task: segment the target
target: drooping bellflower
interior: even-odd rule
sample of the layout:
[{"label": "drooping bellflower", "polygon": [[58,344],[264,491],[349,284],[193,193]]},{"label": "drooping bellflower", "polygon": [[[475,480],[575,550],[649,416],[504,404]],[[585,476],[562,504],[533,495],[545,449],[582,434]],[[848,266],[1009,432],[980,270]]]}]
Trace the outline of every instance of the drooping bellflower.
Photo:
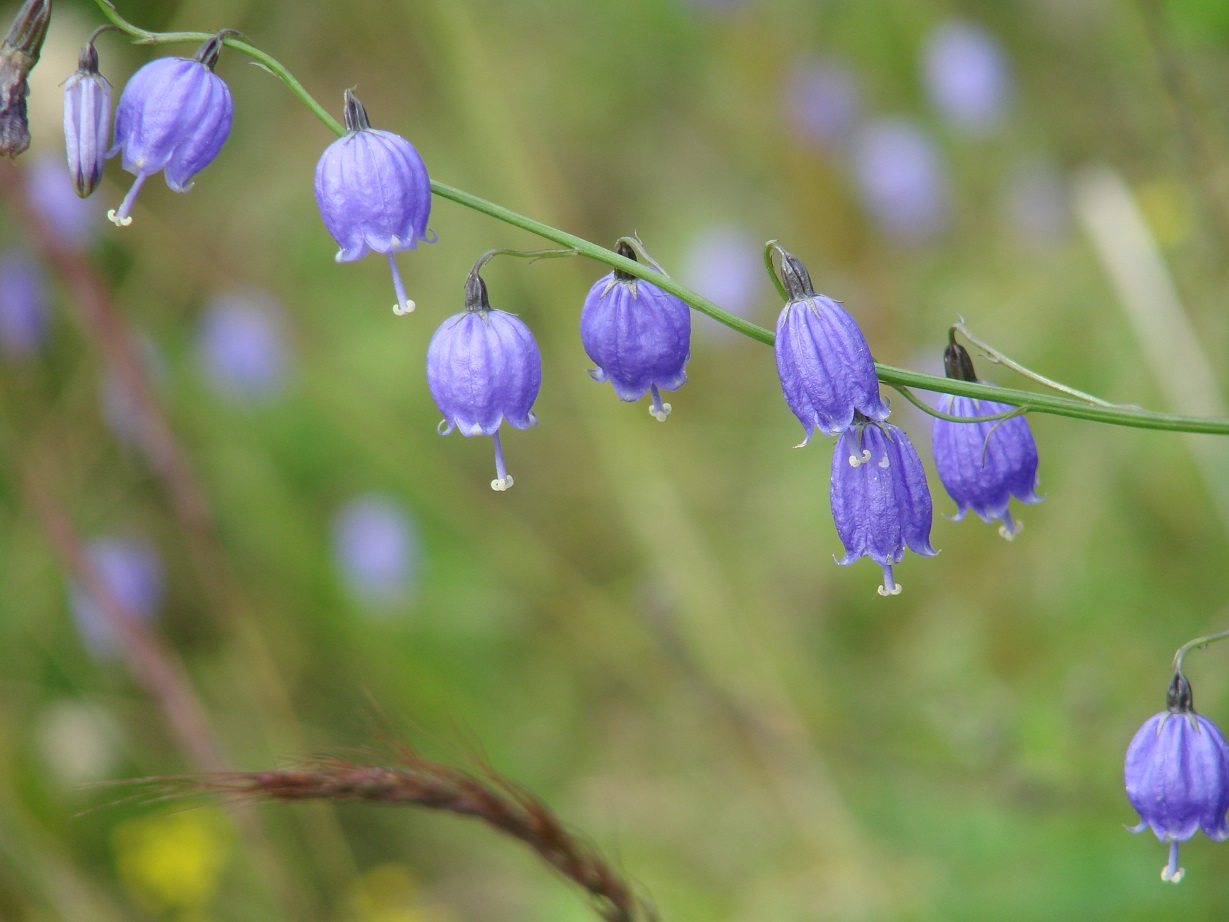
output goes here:
[{"label": "drooping bellflower", "polygon": [[[688,304],[651,283],[617,269],[596,282],[586,297],[580,320],[580,334],[585,351],[597,366],[589,374],[597,381],[609,381],[620,400],[635,401],[650,393],[652,401],[649,411],[654,418],[664,422],[671,410],[670,404],[662,402],[659,390],[676,390],[686,382],[685,367],[690,355],[691,316]],[[616,252],[635,261],[635,251],[624,239],[616,243]]]},{"label": "drooping bellflower", "polygon": [[79,69],[65,82],[64,101],[64,126],[67,160],[74,188],[81,198],[89,197],[101,180],[107,149],[110,115],[110,85],[100,73],[97,53],[92,41],[83,46],[79,59]]},{"label": "drooping bellflower", "polygon": [[465,436],[485,435],[493,437],[497,478],[490,483],[495,491],[505,491],[513,485],[513,477],[506,471],[498,429],[504,421],[521,430],[536,425],[538,419],[531,409],[541,384],[541,357],[536,341],[528,328],[517,316],[490,307],[486,287],[476,266],[467,279],[465,311],[446,319],[433,336],[427,351],[427,378],[430,391],[444,418],[438,429],[444,436],[455,428]]},{"label": "drooping bellflower", "polygon": [[781,256],[781,278],[790,300],[781,311],[776,327],[775,353],[778,372],[785,400],[805,430],[804,446],[817,428],[826,435],[833,435],[847,428],[857,412],[874,421],[883,421],[890,415],[888,405],[881,399],[873,359],[867,342],[857,323],[838,302],[816,293],[806,269],[795,256],[779,248]]},{"label": "drooping bellflower", "polygon": [[932,505],[925,473],[917,453],[905,433],[895,425],[874,421],[856,412],[851,426],[842,432],[836,444],[832,462],[830,494],[832,512],[837,531],[846,549],[846,555],[837,563],[845,566],[866,555],[883,567],[884,581],[878,592],[884,596],[900,594],[901,587],[894,579],[892,565],[901,561],[906,549],[925,556],[936,555],[929,538],[932,521]]},{"label": "drooping bellflower", "polygon": [[851,144],[850,162],[855,188],[864,207],[883,236],[905,244],[919,243],[934,238],[946,229],[950,221],[952,196],[946,167],[941,152],[927,132],[913,120],[897,117],[886,117],[867,122],[859,127]]},{"label": "drooping bellflower", "polygon": [[0,254],[0,351],[6,358],[21,359],[31,356],[42,346],[49,332],[50,322],[46,281],[42,267],[31,255],[21,250],[14,250]]},{"label": "drooping bellflower", "polygon": [[1178,883],[1185,873],[1178,863],[1178,844],[1192,837],[1199,828],[1214,841],[1224,841],[1229,835],[1226,813],[1229,808],[1229,747],[1219,729],[1208,719],[1195,713],[1190,685],[1185,676],[1178,671],[1169,685],[1166,710],[1148,719],[1132,739],[1125,757],[1124,780],[1127,796],[1142,821],[1130,830],[1137,833],[1150,827],[1161,842],[1169,842],[1169,861],[1161,872],[1162,880]]},{"label": "drooping bellflower", "polygon": [[[1008,507],[1011,495],[1026,503],[1037,503],[1041,498],[1033,491],[1037,484],[1038,454],[1028,421],[1021,415],[999,420],[964,423],[954,422],[936,417],[933,424],[933,451],[940,480],[958,507],[955,519],[960,519],[969,508],[986,522],[1001,520],[1000,535],[1011,540],[1021,527],[1012,517]],[[948,395],[940,403],[940,410],[950,415],[968,417],[991,416],[1012,411],[1009,405],[982,399]],[[947,377],[960,380],[977,381],[968,351],[953,339],[945,350],[944,361]]]},{"label": "drooping bellflower", "polygon": [[122,167],[137,177],[118,209],[108,212],[109,219],[119,227],[131,224],[130,210],[146,178],[164,169],[167,184],[174,192],[189,192],[192,178],[214,160],[228,136],[233,118],[233,104],[229,88],[214,72],[222,46],[223,32],[205,41],[192,59],[164,57],[147,63],[134,74],[123,89],[116,113],[114,143],[106,156],[122,153]]},{"label": "drooping bellflower", "polygon": [[407,298],[393,253],[414,248],[420,240],[431,242],[427,227],[431,203],[431,185],[424,163],[411,143],[395,133],[370,128],[366,110],[349,89],[345,91],[344,117],[347,134],[330,145],[319,160],[315,176],[315,194],[322,220],[340,248],[335,258],[337,262],[356,261],[370,251],[387,255],[397,298],[393,313],[404,314],[413,310],[416,304]]}]

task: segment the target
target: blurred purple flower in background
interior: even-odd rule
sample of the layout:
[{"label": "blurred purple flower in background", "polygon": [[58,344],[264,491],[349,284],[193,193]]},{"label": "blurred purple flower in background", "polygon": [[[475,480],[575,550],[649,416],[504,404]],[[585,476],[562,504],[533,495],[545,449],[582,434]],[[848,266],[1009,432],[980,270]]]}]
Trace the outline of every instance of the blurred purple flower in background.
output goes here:
[{"label": "blurred purple flower in background", "polygon": [[956,127],[977,134],[989,133],[1004,120],[1012,93],[1012,83],[1006,58],[1000,44],[987,29],[970,21],[953,19],[945,21],[934,27],[926,37],[922,54],[923,80],[932,105],[942,117]]},{"label": "blurred purple flower in background", "polygon": [[1040,243],[1049,243],[1061,240],[1069,232],[1071,216],[1068,187],[1063,175],[1052,164],[1030,163],[1015,168],[1007,178],[1002,191],[1000,205],[1005,222],[1022,238]]},{"label": "blurred purple flower in background", "polygon": [[415,587],[420,551],[417,530],[403,506],[391,497],[375,493],[358,496],[347,503],[336,513],[332,527],[332,551],[342,580],[350,594],[361,603],[374,608],[390,608],[408,601]]},{"label": "blurred purple flower in background", "polygon": [[258,291],[242,291],[215,297],[206,306],[198,322],[196,349],[198,361],[205,378],[219,396],[243,404],[254,405],[271,402],[284,392],[289,372],[289,356],[280,307],[269,295]]},{"label": "blurred purple flower in background", "polygon": [[864,206],[885,236],[906,242],[917,242],[931,238],[946,229],[950,214],[949,192],[944,164],[932,140],[913,122],[904,118],[882,118],[868,123],[856,134],[851,155],[851,164],[857,189]]},{"label": "blurred purple flower in background", "polygon": [[6,357],[16,359],[28,357],[38,350],[47,335],[49,323],[45,277],[41,265],[29,254],[21,250],[14,250],[0,255],[0,350]]},{"label": "blurred purple flower in background", "polygon": [[[761,241],[747,231],[732,225],[717,225],[701,232],[690,241],[683,255],[680,278],[685,285],[725,309],[740,316],[747,316],[754,305],[758,291],[767,291]],[[700,314],[695,330],[720,331],[736,336],[725,326]]]},{"label": "blurred purple flower in background", "polygon": [[47,223],[53,235],[59,243],[76,251],[88,246],[97,235],[100,216],[96,207],[76,194],[68,167],[63,157],[47,156],[37,159],[27,173],[27,190],[30,202]]},{"label": "blurred purple flower in background", "polygon": [[[151,621],[156,614],[164,595],[164,575],[157,554],[146,540],[128,536],[113,536],[90,541],[85,549],[102,582],[119,603],[144,622]],[[71,580],[69,587],[70,606],[79,631],[87,647],[97,656],[111,656],[119,650],[122,639],[105,613],[100,601],[91,596],[85,588]]]},{"label": "blurred purple flower in background", "polygon": [[849,137],[862,115],[860,92],[853,74],[843,65],[833,60],[819,57],[808,57],[798,62],[787,78],[784,93],[786,114],[791,125],[802,138],[820,147],[831,148],[848,144]]},{"label": "blurred purple flower in background", "polygon": [[[103,419],[117,439],[133,447],[149,450],[152,443],[145,418],[141,414],[137,402],[114,369],[108,368],[102,379],[100,398]],[[135,335],[136,350],[149,382],[156,392],[164,387],[167,379],[167,369],[166,362],[158,348],[146,334],[138,331]]]}]

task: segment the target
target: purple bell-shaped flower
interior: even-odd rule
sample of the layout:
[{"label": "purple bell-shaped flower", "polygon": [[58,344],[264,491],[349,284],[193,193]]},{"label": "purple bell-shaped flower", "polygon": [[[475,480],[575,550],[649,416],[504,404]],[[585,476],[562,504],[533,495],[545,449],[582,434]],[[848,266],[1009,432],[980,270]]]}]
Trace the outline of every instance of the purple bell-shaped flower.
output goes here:
[{"label": "purple bell-shaped flower", "polygon": [[[609,380],[620,400],[635,401],[651,392],[652,402],[648,412],[656,419],[664,422],[671,410],[670,404],[662,402],[659,390],[676,390],[686,382],[685,367],[690,355],[691,315],[686,303],[649,282],[617,269],[596,282],[586,297],[580,320],[580,333],[585,352],[597,366],[589,374],[598,382]],[[636,259],[635,250],[624,237],[616,245],[616,252],[632,260]]]},{"label": "purple bell-shaped flower", "polygon": [[498,429],[505,420],[519,430],[535,426],[538,419],[531,409],[541,384],[541,357],[536,341],[528,328],[517,316],[490,307],[485,284],[477,271],[487,257],[483,257],[467,277],[465,311],[446,319],[431,339],[427,352],[427,379],[432,396],[444,417],[438,431],[445,436],[455,428],[465,436],[485,435],[493,437],[497,478],[490,483],[493,490],[505,491],[514,484],[505,467]]},{"label": "purple bell-shaped flower", "polygon": [[107,212],[109,219],[119,227],[131,224],[130,212],[138,191],[149,176],[164,169],[166,182],[174,192],[188,192],[194,175],[213,162],[229,134],[234,109],[229,88],[214,72],[225,31],[207,40],[192,59],[167,57],[154,60],[140,68],[125,85],[116,112],[114,143],[106,156],[122,153],[122,167],[137,177],[118,209]]},{"label": "purple bell-shaped flower", "polygon": [[[961,423],[935,417],[933,427],[933,450],[939,478],[958,508],[955,519],[960,519],[969,508],[985,521],[1002,520],[999,533],[1010,541],[1021,527],[1012,517],[1008,508],[1011,495],[1026,503],[1036,503],[1042,499],[1036,495],[1038,457],[1036,445],[1026,419],[1020,415],[998,420]],[[949,395],[940,402],[940,410],[954,416],[975,417],[990,416],[1013,411],[1010,405],[982,399]],[[969,352],[952,339],[944,354],[946,374],[950,378],[967,381],[977,381]]]},{"label": "purple bell-shaped flower", "polygon": [[424,163],[409,141],[394,133],[370,128],[366,110],[349,89],[345,91],[345,118],[347,134],[330,145],[319,160],[315,177],[315,196],[324,224],[340,248],[335,258],[337,262],[356,261],[370,251],[387,255],[397,298],[393,311],[400,316],[413,310],[416,304],[407,298],[393,253],[415,247],[419,241],[434,242],[427,228],[431,202],[431,185]]},{"label": "purple bell-shaped flower", "polygon": [[901,586],[894,581],[892,565],[901,561],[907,548],[920,555],[932,556],[937,553],[929,541],[932,518],[932,504],[925,473],[917,453],[905,433],[893,424],[876,422],[856,412],[852,425],[841,433],[833,454],[830,494],[832,512],[837,531],[846,549],[846,555],[837,563],[845,566],[866,555],[884,568],[884,582],[878,591],[884,596],[900,594]]},{"label": "purple bell-shaped flower", "polygon": [[1214,841],[1224,841],[1229,835],[1226,813],[1229,809],[1229,745],[1216,725],[1194,711],[1190,684],[1181,672],[1176,672],[1167,694],[1167,709],[1146,721],[1131,741],[1125,758],[1124,781],[1128,798],[1142,821],[1129,831],[1138,832],[1150,827],[1160,841],[1169,843],[1169,860],[1161,873],[1162,880],[1178,883],[1185,873],[1178,863],[1178,846],[1200,829]]},{"label": "purple bell-shaped flower", "polygon": [[854,320],[839,303],[815,292],[807,270],[797,258],[775,244],[769,244],[780,252],[782,281],[789,300],[781,312],[776,327],[775,356],[784,398],[805,429],[804,446],[817,428],[826,435],[834,435],[848,428],[856,412],[873,421],[883,421],[889,416],[889,407],[881,398],[873,359],[864,335]]},{"label": "purple bell-shaped flower", "polygon": [[79,69],[65,82],[64,101],[64,127],[68,166],[77,195],[84,198],[90,195],[101,180],[107,149],[110,118],[110,85],[99,72],[99,59],[91,39],[82,49],[79,59]]}]

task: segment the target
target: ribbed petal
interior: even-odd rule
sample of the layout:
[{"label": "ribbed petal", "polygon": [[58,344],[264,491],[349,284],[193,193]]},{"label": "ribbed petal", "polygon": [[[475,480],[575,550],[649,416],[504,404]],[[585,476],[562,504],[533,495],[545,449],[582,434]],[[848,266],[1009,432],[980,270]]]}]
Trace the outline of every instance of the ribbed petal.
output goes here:
[{"label": "ribbed petal", "polygon": [[856,322],[837,302],[818,294],[813,298],[787,303],[779,316],[776,331],[775,355],[783,394],[788,404],[803,426],[808,441],[816,427],[830,436],[850,426],[855,410],[876,421],[886,420],[889,410],[879,394],[879,387],[869,346]]},{"label": "ribbed petal", "polygon": [[185,115],[185,127],[192,127],[182,133],[173,151],[165,173],[167,183],[174,191],[185,192],[190,188],[192,177],[212,162],[221,149],[229,134],[233,118],[233,101],[229,90],[225,83],[204,65],[199,65],[197,70],[191,72],[186,80],[184,104],[186,114],[192,106],[196,116],[190,119]]},{"label": "ribbed petal", "polygon": [[531,332],[519,319],[503,311],[493,310],[488,313],[471,312],[455,315],[444,322],[432,338],[427,354],[427,374],[429,389],[448,425],[454,426],[464,435],[492,435],[505,419],[515,428],[528,428],[537,422],[531,409],[541,384],[541,355]]},{"label": "ribbed petal", "polygon": [[198,61],[180,58],[161,58],[144,65],[126,84],[117,107],[114,143],[107,156],[123,151],[123,169],[138,175],[148,175],[165,168],[168,185],[176,191],[187,191],[190,178],[211,162],[228,136],[233,112],[230,94],[223,81]]},{"label": "ribbed petal", "polygon": [[[1036,492],[1038,457],[1035,442],[1025,417],[1018,416],[996,422],[958,423],[935,418],[933,430],[933,447],[937,470],[946,490],[958,506],[957,519],[969,508],[987,522],[1005,517],[1011,495],[1025,503],[1040,502]],[[972,417],[993,415],[1012,410],[1010,406],[992,401],[950,396],[939,407],[950,415]]]},{"label": "ribbed petal", "polygon": [[64,125],[67,158],[71,178],[79,195],[84,197],[89,195],[101,179],[106,154],[110,116],[110,86],[98,72],[77,71],[65,84],[64,105]]},{"label": "ribbed petal", "polygon": [[337,261],[354,261],[370,251],[385,253],[414,248],[419,240],[426,238],[431,198],[429,177],[421,158],[410,143],[396,134],[380,130],[366,129],[349,134],[328,146],[318,163],[315,181],[316,198],[323,221],[340,248]]},{"label": "ribbed petal", "polygon": [[616,280],[613,273],[597,281],[586,297],[580,320],[581,339],[586,352],[597,367],[596,380],[609,380],[619,398],[628,402],[640,399],[654,386],[661,390],[677,390],[686,380],[685,367],[689,359],[691,322],[690,310],[684,302],[645,280]]},{"label": "ribbed petal", "polygon": [[1140,816],[1161,841],[1181,841],[1189,838],[1200,828],[1212,839],[1222,841],[1229,836],[1226,813],[1229,808],[1229,749],[1223,736],[1213,723],[1200,715],[1163,712],[1151,717],[1136,734],[1127,751],[1124,770],[1124,781],[1128,798]]},{"label": "ribbed petal", "polygon": [[907,548],[927,557],[935,553],[929,542],[932,510],[925,474],[916,452],[902,430],[890,424],[856,424],[841,433],[835,447],[832,463],[830,494],[832,512],[837,531],[846,549],[846,556],[837,562],[846,566],[863,556],[868,556],[881,566],[899,562]]}]

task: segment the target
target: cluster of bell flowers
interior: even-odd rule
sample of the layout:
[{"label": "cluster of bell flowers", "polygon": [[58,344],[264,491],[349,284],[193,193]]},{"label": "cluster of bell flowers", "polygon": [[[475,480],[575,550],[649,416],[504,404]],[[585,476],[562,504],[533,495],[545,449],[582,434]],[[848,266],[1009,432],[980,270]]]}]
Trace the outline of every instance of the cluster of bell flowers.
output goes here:
[{"label": "cluster of bell flowers", "polygon": [[[802,261],[775,244],[786,302],[776,325],[775,354],[783,395],[805,430],[804,446],[816,430],[837,438],[831,469],[831,510],[846,555],[837,562],[845,566],[866,555],[883,568],[883,596],[901,592],[892,570],[907,549],[929,557],[936,553],[930,542],[933,508],[923,464],[904,431],[888,422],[889,405],[881,398],[871,351],[857,322],[839,303],[816,292]],[[70,172],[79,195],[88,196],[99,183],[105,159],[122,153],[123,167],[137,177],[119,208],[108,214],[119,227],[129,225],[135,196],[148,176],[164,170],[169,188],[183,193],[218,154],[230,130],[233,106],[229,89],[214,72],[226,31],[209,38],[192,58],[158,58],[139,69],[124,87],[116,112],[114,138],[109,144],[110,90],[99,70],[93,35],[81,52],[79,69],[65,84],[65,133]],[[344,91],[344,134],[325,149],[315,173],[315,196],[324,225],[339,246],[335,261],[349,263],[373,252],[388,256],[399,315],[413,311],[393,254],[436,239],[428,227],[432,191],[426,167],[414,146],[399,134],[372,128],[365,108],[350,90]],[[498,434],[503,422],[522,430],[538,423],[532,408],[541,384],[541,354],[531,331],[517,315],[491,307],[480,269],[496,250],[478,259],[465,284],[465,310],[442,322],[427,350],[427,385],[443,417],[438,431],[493,438],[497,492],[512,487]],[[610,383],[620,400],[636,401],[650,394],[650,415],[663,422],[672,408],[660,395],[684,385],[690,352],[690,307],[652,282],[617,269],[595,282],[585,299],[580,318],[581,343],[595,364],[591,376]],[[1001,518],[1007,537],[1018,528],[1008,512],[1009,498],[1035,503],[1037,451],[1023,416],[987,420],[981,417],[1010,414],[1012,408],[990,401],[948,396],[942,409],[949,416],[979,419],[968,423],[935,418],[934,445],[938,475],[958,505],[957,518],[970,508],[987,521]],[[949,376],[976,381],[967,353],[953,340],[945,357]],[[633,238],[619,238],[615,252],[634,261],[639,254],[661,272]]]}]

